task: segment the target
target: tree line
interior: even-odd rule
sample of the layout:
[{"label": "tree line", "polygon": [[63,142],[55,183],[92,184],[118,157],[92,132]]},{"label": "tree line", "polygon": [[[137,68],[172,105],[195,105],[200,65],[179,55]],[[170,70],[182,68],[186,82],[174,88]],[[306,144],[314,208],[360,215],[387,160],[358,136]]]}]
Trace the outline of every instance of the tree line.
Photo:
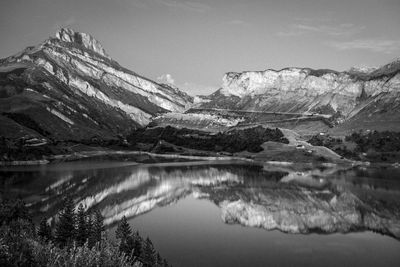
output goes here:
[{"label": "tree line", "polygon": [[33,222],[28,210],[22,201],[1,201],[0,206],[0,266],[104,266],[167,267],[171,265],[157,252],[149,238],[143,239],[138,231],[134,231],[129,224],[125,216],[119,222],[115,232],[117,243],[108,239],[105,233],[104,218],[98,210],[90,212],[85,210],[84,206],[80,204],[76,211],[72,198],[67,197],[62,208],[58,213],[52,228],[47,219],[43,218],[37,227]]},{"label": "tree line", "polygon": [[182,129],[169,126],[164,127],[148,128],[141,128],[134,131],[129,135],[127,137],[128,142],[135,148],[139,143],[146,144],[151,144],[155,147],[161,139],[169,143],[186,148],[217,152],[224,151],[232,153],[243,151],[255,152],[259,152],[263,150],[261,146],[264,142],[270,141],[279,142],[286,144],[290,142],[278,128],[272,129],[260,126],[242,129],[235,129],[228,131],[215,133],[210,133],[205,131],[183,128]]},{"label": "tree line", "polygon": [[400,132],[384,131],[381,132],[377,131],[370,131],[368,132],[354,132],[343,139],[341,138],[335,138],[328,135],[322,135],[318,134],[311,137],[308,141],[311,144],[315,146],[324,146],[334,151],[340,155],[347,158],[357,160],[366,160],[374,162],[395,162],[400,160]]}]

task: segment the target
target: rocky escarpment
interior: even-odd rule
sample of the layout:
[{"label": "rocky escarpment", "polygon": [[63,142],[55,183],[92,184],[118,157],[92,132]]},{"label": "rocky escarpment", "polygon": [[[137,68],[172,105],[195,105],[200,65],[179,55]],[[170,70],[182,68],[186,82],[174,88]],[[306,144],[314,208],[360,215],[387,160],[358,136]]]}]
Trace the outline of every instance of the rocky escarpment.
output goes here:
[{"label": "rocky escarpment", "polygon": [[[70,29],[60,29],[54,38],[49,39],[35,47],[29,47],[19,54],[0,60],[0,122],[3,129],[0,134],[8,137],[25,136],[50,137],[55,140],[102,138],[111,138],[121,134],[125,134],[138,127],[147,125],[152,117],[170,111],[181,112],[192,102],[192,98],[186,94],[174,88],[156,83],[121,66],[106,53],[100,42],[88,34],[76,32]],[[3,125],[8,128],[5,132]]]},{"label": "rocky escarpment", "polygon": [[[354,117],[372,116],[370,120],[375,121],[387,119],[400,110],[400,104],[397,99],[400,95],[400,59],[376,69],[361,70],[357,69],[341,72],[330,70],[315,70],[307,68],[288,68],[280,70],[250,71],[240,73],[230,72],[225,75],[220,89],[203,100],[198,106],[202,108],[211,108],[276,112],[287,112],[303,114],[317,114],[336,115],[339,123],[349,120]],[[395,120],[400,126],[400,118],[396,116]],[[381,116],[376,118],[378,112]]]}]

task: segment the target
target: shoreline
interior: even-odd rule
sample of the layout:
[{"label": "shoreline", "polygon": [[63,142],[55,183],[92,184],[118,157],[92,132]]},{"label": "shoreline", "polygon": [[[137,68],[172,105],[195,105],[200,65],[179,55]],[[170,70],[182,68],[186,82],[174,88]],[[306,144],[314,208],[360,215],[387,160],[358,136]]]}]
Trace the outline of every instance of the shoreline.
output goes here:
[{"label": "shoreline", "polygon": [[327,167],[331,167],[341,165],[368,167],[378,166],[381,167],[388,167],[399,168],[398,164],[394,163],[371,162],[353,161],[350,160],[346,162],[312,162],[314,161],[306,162],[272,160],[263,160],[254,158],[239,156],[215,156],[211,155],[207,156],[185,155],[175,154],[161,154],[144,151],[102,150],[95,151],[86,151],[76,152],[69,154],[54,155],[42,160],[16,161],[0,161],[0,167],[15,166],[37,166],[46,165],[63,162],[70,162],[88,159],[94,159],[104,157],[118,157],[114,160],[123,159],[127,156],[140,156],[144,155],[155,158],[174,159],[209,161],[217,161],[238,160],[251,163],[265,164],[281,166],[287,166],[299,164],[315,164]]},{"label": "shoreline", "polygon": [[69,154],[57,155],[52,156],[46,159],[40,160],[18,161],[0,161],[0,166],[23,166],[46,165],[54,163],[67,162],[78,161],[84,159],[93,159],[98,157],[113,156],[120,156],[121,158],[125,156],[137,156],[146,155],[150,157],[155,157],[169,159],[177,159],[196,160],[209,161],[216,160],[220,161],[227,160],[238,160],[250,162],[257,162],[253,159],[244,157],[234,156],[198,156],[190,155],[168,154],[159,154],[150,152],[142,151],[120,151],[122,150],[112,151],[101,150],[97,151],[84,151],[77,153],[77,152]]}]

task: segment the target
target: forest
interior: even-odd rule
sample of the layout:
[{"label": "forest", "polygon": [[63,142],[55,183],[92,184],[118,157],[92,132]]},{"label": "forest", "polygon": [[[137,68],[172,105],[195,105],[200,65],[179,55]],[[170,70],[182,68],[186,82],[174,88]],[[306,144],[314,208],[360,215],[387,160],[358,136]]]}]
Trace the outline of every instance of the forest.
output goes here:
[{"label": "forest", "polygon": [[106,233],[102,215],[98,210],[86,211],[81,203],[75,212],[75,205],[71,197],[66,197],[63,208],[58,212],[55,222],[51,228],[47,218],[42,219],[39,225],[35,225],[29,211],[22,200],[12,201],[3,200],[0,204],[0,266],[78,266],[87,267],[92,266],[153,267],[166,267],[171,266],[155,249],[151,240],[142,238],[137,230],[132,229],[124,216],[119,223],[115,232],[116,242],[109,239]]}]

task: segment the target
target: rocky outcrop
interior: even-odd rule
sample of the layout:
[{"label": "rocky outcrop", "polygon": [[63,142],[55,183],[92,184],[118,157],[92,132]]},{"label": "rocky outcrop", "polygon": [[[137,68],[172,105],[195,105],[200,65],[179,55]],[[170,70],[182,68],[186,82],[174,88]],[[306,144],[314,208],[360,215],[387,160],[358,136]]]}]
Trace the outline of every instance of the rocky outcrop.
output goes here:
[{"label": "rocky outcrop", "polygon": [[[28,117],[53,138],[57,140],[108,137],[125,134],[138,127],[147,125],[153,116],[172,111],[181,112],[193,101],[191,97],[175,88],[159,84],[133,72],[121,66],[106,53],[100,42],[88,34],[74,31],[70,29],[62,29],[56,33],[56,38],[51,38],[36,47],[29,47],[20,53],[0,61],[0,103],[2,115],[10,113],[23,114]],[[24,134],[24,128],[31,129],[29,125],[20,121],[12,122],[21,125],[23,131],[17,134]]]},{"label": "rocky outcrop", "polygon": [[64,42],[74,43],[77,44],[81,45],[87,49],[95,52],[107,58],[111,59],[106,53],[100,42],[95,39],[90,35],[85,33],[75,32],[71,29],[65,28],[61,28],[56,34],[56,38]]},{"label": "rocky outcrop", "polygon": [[152,125],[162,126],[164,127],[168,125],[176,126],[182,128],[196,129],[200,130],[219,131],[223,131],[228,129],[239,124],[243,119],[239,117],[231,117],[233,116],[225,117],[220,115],[212,114],[190,113],[167,113],[153,119]]},{"label": "rocky outcrop", "polygon": [[[218,91],[205,98],[197,105],[201,108],[217,108],[237,110],[245,110],[277,112],[287,112],[303,114],[313,114],[340,115],[338,122],[346,121],[376,103],[376,108],[369,110],[368,114],[380,111],[380,100],[386,103],[391,99],[396,99],[400,94],[400,59],[376,69],[353,69],[343,72],[339,72],[331,70],[315,70],[307,68],[288,68],[280,70],[248,71],[240,73],[230,72],[223,77],[222,86]],[[398,100],[394,106],[396,111],[400,111]]]}]

